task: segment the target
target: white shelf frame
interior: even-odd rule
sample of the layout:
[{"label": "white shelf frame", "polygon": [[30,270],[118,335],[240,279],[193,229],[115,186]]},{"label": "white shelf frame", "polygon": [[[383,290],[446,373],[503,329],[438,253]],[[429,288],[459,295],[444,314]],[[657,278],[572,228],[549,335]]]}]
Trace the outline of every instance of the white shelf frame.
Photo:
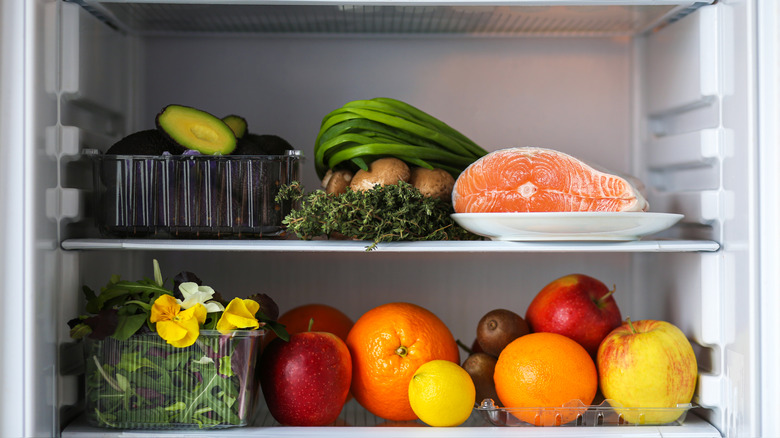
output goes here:
[{"label": "white shelf frame", "polygon": [[[458,253],[486,253],[569,252],[617,252],[638,253],[679,252],[714,252],[719,250],[720,246],[717,242],[704,240],[641,240],[622,242],[520,242],[498,241],[438,241],[386,242],[378,244],[371,252]],[[243,251],[266,252],[366,252],[372,242],[364,241],[336,240],[175,240],[149,239],[70,239],[62,242],[62,248],[66,250],[153,250],[176,251]]]},{"label": "white shelf frame", "polygon": [[[274,436],[281,437],[365,437],[388,438],[392,437],[405,438],[422,437],[474,438],[486,436],[497,437],[554,437],[590,438],[635,436],[647,438],[652,437],[718,438],[722,436],[716,428],[694,414],[688,414],[683,425],[655,426],[643,426],[563,427],[498,427],[475,424],[483,420],[472,416],[465,426],[458,427],[438,428],[421,425],[417,426],[405,424],[401,427],[349,426],[304,427],[272,426],[251,426],[239,428],[220,429],[217,433],[220,437],[245,438]],[[121,430],[101,429],[87,425],[82,416],[63,430],[62,438],[109,438],[120,437],[147,438],[173,436],[180,438],[201,438],[215,435],[215,431],[185,430]]]}]

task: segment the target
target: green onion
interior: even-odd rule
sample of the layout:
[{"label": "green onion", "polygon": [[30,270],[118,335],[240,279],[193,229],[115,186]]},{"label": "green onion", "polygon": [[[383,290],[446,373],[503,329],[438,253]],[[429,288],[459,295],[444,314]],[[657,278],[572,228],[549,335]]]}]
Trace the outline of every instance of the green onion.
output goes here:
[{"label": "green onion", "polygon": [[367,169],[370,162],[381,157],[396,157],[414,166],[429,168],[442,168],[456,177],[470,164],[487,153],[484,149],[456,130],[443,122],[407,103],[389,98],[376,98],[369,100],[358,100],[349,102],[342,107],[330,112],[323,118],[314,149],[315,170],[321,179],[330,168],[341,167]]}]

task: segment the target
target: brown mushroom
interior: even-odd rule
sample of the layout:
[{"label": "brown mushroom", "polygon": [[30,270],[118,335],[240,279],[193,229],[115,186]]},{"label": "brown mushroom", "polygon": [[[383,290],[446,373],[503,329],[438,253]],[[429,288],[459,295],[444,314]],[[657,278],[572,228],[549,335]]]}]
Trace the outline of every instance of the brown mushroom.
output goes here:
[{"label": "brown mushroom", "polygon": [[419,190],[423,194],[434,198],[438,198],[446,201],[450,199],[455,182],[453,176],[448,172],[442,169],[428,169],[420,167],[414,167],[411,171],[410,183]]},{"label": "brown mushroom", "polygon": [[408,182],[410,178],[410,169],[402,160],[390,157],[376,159],[369,166],[369,171],[358,170],[350,182],[350,189],[358,191],[364,191],[369,190],[376,185],[391,185],[396,184],[400,181]]},{"label": "brown mushroom", "polygon": [[352,172],[346,169],[333,170],[329,169],[326,173],[322,181],[322,186],[327,194],[333,194],[335,195],[345,193],[347,188],[348,187],[353,176]]}]

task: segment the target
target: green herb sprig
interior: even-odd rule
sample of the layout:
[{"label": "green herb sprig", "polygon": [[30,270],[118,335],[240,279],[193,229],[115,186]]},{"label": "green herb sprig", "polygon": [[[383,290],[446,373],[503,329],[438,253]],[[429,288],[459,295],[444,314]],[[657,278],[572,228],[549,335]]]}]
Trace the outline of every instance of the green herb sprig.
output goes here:
[{"label": "green herb sprig", "polygon": [[394,185],[378,186],[366,191],[355,191],[348,189],[344,194],[330,195],[319,189],[304,196],[303,188],[297,181],[280,187],[277,201],[288,200],[300,203],[300,208],[295,209],[284,218],[283,223],[289,231],[306,240],[321,236],[341,236],[351,239],[373,241],[368,250],[374,249],[378,243],[393,241],[468,240],[482,239],[456,224],[449,215],[453,212],[451,204],[442,200],[425,196],[410,184],[403,182]]}]

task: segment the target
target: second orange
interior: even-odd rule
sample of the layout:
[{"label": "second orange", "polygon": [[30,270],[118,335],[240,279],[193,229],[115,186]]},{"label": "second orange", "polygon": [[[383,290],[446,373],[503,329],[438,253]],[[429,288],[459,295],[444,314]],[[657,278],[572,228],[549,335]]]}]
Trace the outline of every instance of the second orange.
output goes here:
[{"label": "second orange", "polygon": [[432,312],[415,304],[398,302],[381,305],[368,311],[358,319],[347,337],[347,342],[353,362],[352,394],[361,405],[374,415],[391,421],[409,421],[417,418],[411,407],[408,396],[409,382],[419,366],[432,360],[441,359],[459,363],[459,351],[453,336],[447,326]]}]

